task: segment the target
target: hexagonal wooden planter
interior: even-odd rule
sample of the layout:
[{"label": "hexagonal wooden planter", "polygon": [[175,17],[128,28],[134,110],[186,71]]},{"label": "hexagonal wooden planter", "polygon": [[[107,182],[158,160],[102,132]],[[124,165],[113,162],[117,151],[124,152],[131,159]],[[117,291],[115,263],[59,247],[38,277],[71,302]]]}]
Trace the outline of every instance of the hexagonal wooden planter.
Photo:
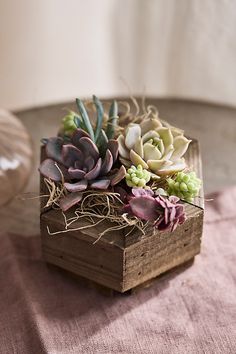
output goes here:
[{"label": "hexagonal wooden planter", "polygon": [[[165,232],[161,233],[157,231],[154,235],[152,230],[144,236],[138,233],[133,233],[127,236],[123,230],[118,231],[104,235],[98,242],[94,243],[97,239],[99,233],[103,230],[104,225],[99,226],[78,231],[74,231],[55,235],[49,235],[47,229],[47,225],[52,232],[59,231],[64,229],[64,220],[60,211],[49,209],[41,209],[41,227],[42,251],[44,259],[48,262],[73,273],[93,281],[106,287],[121,292],[125,292],[136,287],[161,274],[194,258],[200,251],[203,223],[204,207],[203,190],[201,190],[200,198],[196,198],[193,204],[185,203],[187,217],[187,221],[178,227],[173,233]],[[202,177],[201,162],[198,141],[193,139],[185,156],[188,166],[192,167],[200,178]],[[74,228],[83,226],[82,221],[72,224]],[[46,190],[41,182],[41,194]]]}]

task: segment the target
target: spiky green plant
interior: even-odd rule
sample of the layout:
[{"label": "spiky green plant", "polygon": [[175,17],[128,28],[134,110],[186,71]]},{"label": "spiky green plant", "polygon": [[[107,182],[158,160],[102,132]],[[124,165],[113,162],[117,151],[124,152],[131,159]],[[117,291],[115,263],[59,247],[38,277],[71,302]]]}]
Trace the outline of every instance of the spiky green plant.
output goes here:
[{"label": "spiky green plant", "polygon": [[114,138],[117,124],[118,116],[118,108],[117,103],[115,100],[111,103],[109,111],[109,115],[108,119],[106,123],[104,117],[105,117],[103,105],[101,101],[93,94],[93,102],[96,108],[97,115],[95,127],[92,126],[90,117],[86,108],[82,100],[78,98],[76,99],[76,103],[79,113],[80,114],[70,111],[63,119],[63,128],[64,134],[68,136],[72,135],[74,131],[78,128],[83,130],[88,133],[91,139],[97,146],[99,150],[102,155],[106,152],[108,141]]}]

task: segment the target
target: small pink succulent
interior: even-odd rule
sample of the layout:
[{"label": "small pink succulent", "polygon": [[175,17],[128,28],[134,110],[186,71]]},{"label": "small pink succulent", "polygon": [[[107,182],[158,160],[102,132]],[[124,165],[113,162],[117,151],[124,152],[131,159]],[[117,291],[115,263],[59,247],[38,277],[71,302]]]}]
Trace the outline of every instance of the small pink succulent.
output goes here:
[{"label": "small pink succulent", "polygon": [[124,206],[124,211],[141,219],[147,221],[152,221],[154,225],[158,230],[163,231],[169,231],[173,232],[179,224],[181,225],[186,219],[186,217],[184,209],[184,205],[179,203],[179,198],[174,196],[167,197],[159,195],[155,196],[153,191],[148,189],[134,188],[132,190],[132,196],[130,196],[128,204]]}]

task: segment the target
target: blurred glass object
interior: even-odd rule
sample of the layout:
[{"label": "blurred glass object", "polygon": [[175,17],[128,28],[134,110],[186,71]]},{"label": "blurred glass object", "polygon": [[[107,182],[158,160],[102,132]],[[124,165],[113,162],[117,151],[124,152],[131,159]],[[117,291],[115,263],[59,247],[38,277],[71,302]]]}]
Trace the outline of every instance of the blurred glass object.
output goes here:
[{"label": "blurred glass object", "polygon": [[32,166],[32,146],[30,137],[22,123],[10,112],[0,109],[0,207],[8,203],[24,189],[30,175]]}]

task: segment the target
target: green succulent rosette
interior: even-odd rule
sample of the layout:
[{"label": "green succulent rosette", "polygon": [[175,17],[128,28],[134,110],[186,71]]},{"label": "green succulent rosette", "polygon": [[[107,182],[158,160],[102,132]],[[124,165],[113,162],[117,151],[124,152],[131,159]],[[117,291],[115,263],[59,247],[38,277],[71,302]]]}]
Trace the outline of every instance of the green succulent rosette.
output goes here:
[{"label": "green succulent rosette", "polygon": [[140,165],[151,173],[152,178],[158,178],[167,176],[183,170],[186,166],[183,156],[187,150],[191,140],[187,139],[182,131],[174,127],[164,125],[162,121],[156,117],[151,117],[144,120],[139,124],[134,123],[130,123],[122,134],[118,137],[120,162],[127,167]]}]

